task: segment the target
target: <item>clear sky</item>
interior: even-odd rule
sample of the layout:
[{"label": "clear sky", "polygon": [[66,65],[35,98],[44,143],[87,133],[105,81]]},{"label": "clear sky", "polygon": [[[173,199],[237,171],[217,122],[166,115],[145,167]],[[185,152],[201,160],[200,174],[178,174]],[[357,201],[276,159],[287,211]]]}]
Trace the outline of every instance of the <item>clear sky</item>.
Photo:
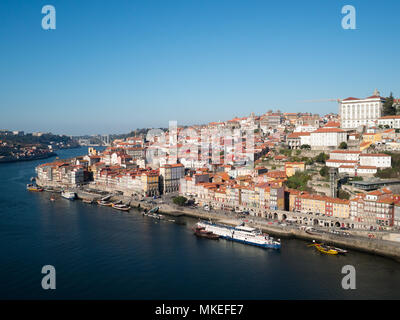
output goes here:
[{"label": "clear sky", "polygon": [[[307,100],[370,96],[377,87],[383,95],[400,95],[400,40],[400,1],[312,0],[303,1],[233,0],[145,0],[113,1],[91,0],[0,0],[0,128],[27,131],[48,131],[72,135],[89,134],[123,133],[135,128],[152,127],[168,127],[168,120],[177,120],[179,124],[192,124],[231,119],[236,116],[247,116],[251,111],[261,115],[271,108],[286,112],[310,112],[322,114],[337,111],[337,102],[303,103],[298,101]],[[56,30],[42,30],[42,7],[51,3],[56,9]],[[356,8],[356,30],[344,30],[341,25],[343,6],[349,4]]]}]

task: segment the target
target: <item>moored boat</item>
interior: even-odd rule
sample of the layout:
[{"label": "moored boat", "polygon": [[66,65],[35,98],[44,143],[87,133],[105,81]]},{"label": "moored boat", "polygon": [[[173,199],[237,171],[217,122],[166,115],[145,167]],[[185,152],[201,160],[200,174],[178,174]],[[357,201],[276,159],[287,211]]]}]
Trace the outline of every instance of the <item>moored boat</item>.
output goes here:
[{"label": "moored boat", "polygon": [[112,207],[115,209],[123,211],[128,211],[132,208],[131,207],[125,204],[112,204]]},{"label": "moored boat", "polygon": [[42,192],[43,190],[44,189],[36,185],[32,184],[27,184],[26,188],[27,188],[28,191],[38,192]]},{"label": "moored boat", "polygon": [[92,204],[93,202],[93,200],[88,199],[84,199],[81,201],[88,204]]},{"label": "moored boat", "polygon": [[74,200],[76,196],[75,192],[67,191],[63,191],[61,194],[62,197],[69,200]]},{"label": "moored boat", "polygon": [[260,247],[264,248],[281,249],[281,244],[279,239],[276,240],[268,235],[264,234],[260,231],[254,228],[245,226],[243,224],[235,227],[228,226],[205,221],[201,221],[196,224],[196,227],[204,227],[205,231],[210,231],[215,234],[219,235],[222,239],[230,240]]},{"label": "moored boat", "polygon": [[197,227],[193,228],[194,233],[196,236],[205,238],[214,240],[218,240],[220,237],[219,235],[215,234],[214,233],[210,231],[206,231],[204,227]]},{"label": "moored boat", "polygon": [[97,203],[102,206],[112,206],[112,203],[108,201],[100,200],[98,200]]},{"label": "moored boat", "polygon": [[320,252],[331,255],[346,254],[347,252],[347,250],[323,244],[323,243],[318,244],[317,242],[316,244],[314,239],[312,244],[308,246],[313,246]]},{"label": "moored boat", "polygon": [[338,251],[328,246],[326,246],[322,244],[316,244],[314,245],[318,251],[323,253],[326,254],[333,255],[337,255],[338,253]]},{"label": "moored boat", "polygon": [[159,207],[157,206],[155,207],[154,207],[147,212],[151,214],[152,213],[158,213],[159,209]]}]

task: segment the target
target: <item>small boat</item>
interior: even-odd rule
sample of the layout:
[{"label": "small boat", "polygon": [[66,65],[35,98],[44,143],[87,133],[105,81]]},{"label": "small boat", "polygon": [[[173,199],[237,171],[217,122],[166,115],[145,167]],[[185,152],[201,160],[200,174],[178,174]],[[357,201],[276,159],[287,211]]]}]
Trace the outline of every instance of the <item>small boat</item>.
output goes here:
[{"label": "small boat", "polygon": [[160,214],[150,213],[149,213],[145,214],[145,215],[159,220],[164,219],[164,216]]},{"label": "small boat", "polygon": [[315,240],[313,240],[313,244],[312,244],[308,246],[313,246],[319,251],[326,254],[334,255],[343,254],[347,253],[347,250],[342,249],[327,245],[315,243]]},{"label": "small boat", "polygon": [[338,252],[338,254],[345,254],[349,252],[347,250],[335,247],[332,248]]},{"label": "small boat", "polygon": [[74,200],[76,196],[75,192],[65,191],[64,190],[61,194],[61,196],[69,200]]},{"label": "small boat", "polygon": [[93,200],[88,199],[84,199],[81,201],[88,204],[92,204],[93,202]]},{"label": "small boat", "polygon": [[50,199],[50,201],[55,201],[55,197],[53,196],[51,196]]},{"label": "small boat", "polygon": [[164,216],[160,214],[157,213],[159,208],[157,207],[154,208],[148,211],[146,209],[142,214],[145,216],[151,217],[159,220],[164,219]]},{"label": "small boat", "polygon": [[338,251],[328,246],[326,246],[322,244],[316,244],[313,246],[315,246],[317,250],[325,254],[333,255],[337,255],[338,253]]},{"label": "small boat", "polygon": [[26,187],[28,191],[38,192],[42,192],[43,190],[43,188],[36,186],[38,185],[30,184],[26,184],[28,185]]},{"label": "small boat", "polygon": [[115,209],[123,211],[128,211],[132,208],[131,207],[125,204],[112,204],[112,207]]},{"label": "small boat", "polygon": [[98,200],[97,203],[102,206],[112,206],[112,203],[107,201],[102,200]]},{"label": "small boat", "polygon": [[194,228],[193,229],[194,233],[196,236],[205,238],[214,240],[218,240],[220,237],[219,235],[215,234],[214,233],[210,231],[206,231],[205,228],[206,227],[196,227]]},{"label": "small boat", "polygon": [[149,214],[153,213],[157,213],[159,211],[159,207],[157,206],[148,211],[148,213],[151,213]]}]

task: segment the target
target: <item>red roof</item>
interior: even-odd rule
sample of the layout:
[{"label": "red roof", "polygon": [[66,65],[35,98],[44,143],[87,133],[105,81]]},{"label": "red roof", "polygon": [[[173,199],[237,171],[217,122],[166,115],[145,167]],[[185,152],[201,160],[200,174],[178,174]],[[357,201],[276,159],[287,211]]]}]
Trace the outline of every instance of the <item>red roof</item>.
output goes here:
[{"label": "red roof", "polygon": [[291,134],[286,137],[288,138],[297,138],[303,136],[308,136],[311,134],[308,132],[295,132],[291,133]]},{"label": "red roof", "polygon": [[340,122],[329,121],[329,123],[328,121],[324,127],[327,128],[331,127],[338,128],[340,127]]},{"label": "red roof", "polygon": [[349,97],[347,98],[342,100],[342,101],[355,100],[361,100],[359,98]]},{"label": "red roof", "polygon": [[319,129],[318,129],[312,132],[313,133],[336,133],[334,132],[339,133],[344,133],[345,131],[341,129],[337,128],[321,128]]},{"label": "red roof", "polygon": [[360,154],[360,157],[368,156],[372,157],[376,156],[377,157],[391,157],[390,155],[386,154],[378,153],[374,153],[376,154]]},{"label": "red roof", "polygon": [[335,151],[331,151],[331,153],[349,154],[360,154],[361,152],[361,151],[341,150],[333,150]]}]

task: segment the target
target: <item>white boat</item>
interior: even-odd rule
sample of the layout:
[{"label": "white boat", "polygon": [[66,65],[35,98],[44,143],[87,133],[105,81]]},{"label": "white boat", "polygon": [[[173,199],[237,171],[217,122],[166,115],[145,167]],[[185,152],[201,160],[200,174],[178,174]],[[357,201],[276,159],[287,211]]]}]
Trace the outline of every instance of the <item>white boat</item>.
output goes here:
[{"label": "white boat", "polygon": [[112,204],[112,207],[115,209],[123,211],[128,211],[132,208],[131,207],[125,204]]},{"label": "white boat", "polygon": [[65,191],[64,190],[61,194],[61,196],[65,198],[70,200],[74,200],[76,196],[75,192]]},{"label": "white boat", "polygon": [[218,235],[224,239],[235,241],[264,248],[280,249],[281,244],[279,239],[275,240],[271,237],[254,228],[241,225],[234,227],[223,225],[205,221],[201,221],[197,223],[197,227],[202,227],[206,230]]}]

